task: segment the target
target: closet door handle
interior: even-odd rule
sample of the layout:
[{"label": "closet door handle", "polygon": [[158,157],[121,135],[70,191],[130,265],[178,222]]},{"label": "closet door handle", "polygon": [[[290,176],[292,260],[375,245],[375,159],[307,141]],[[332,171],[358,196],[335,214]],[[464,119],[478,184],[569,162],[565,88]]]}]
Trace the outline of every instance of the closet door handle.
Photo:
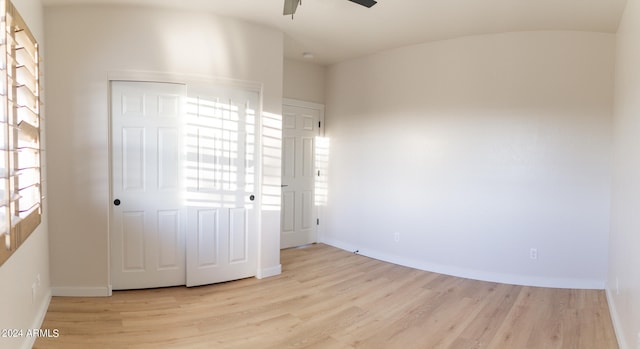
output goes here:
[{"label": "closet door handle", "polygon": [[113,203],[115,206],[119,206],[121,203],[122,202],[118,199],[115,199]]}]

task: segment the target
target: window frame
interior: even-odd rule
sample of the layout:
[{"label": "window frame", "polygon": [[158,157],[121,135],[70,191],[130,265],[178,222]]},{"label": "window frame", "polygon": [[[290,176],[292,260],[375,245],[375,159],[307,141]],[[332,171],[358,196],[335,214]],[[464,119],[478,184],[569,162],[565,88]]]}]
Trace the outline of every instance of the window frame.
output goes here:
[{"label": "window frame", "polygon": [[8,0],[0,0],[0,20],[2,31],[0,35],[0,266],[25,242],[42,221],[42,170],[41,161],[42,155],[41,134],[40,67],[39,44],[12,3]]}]

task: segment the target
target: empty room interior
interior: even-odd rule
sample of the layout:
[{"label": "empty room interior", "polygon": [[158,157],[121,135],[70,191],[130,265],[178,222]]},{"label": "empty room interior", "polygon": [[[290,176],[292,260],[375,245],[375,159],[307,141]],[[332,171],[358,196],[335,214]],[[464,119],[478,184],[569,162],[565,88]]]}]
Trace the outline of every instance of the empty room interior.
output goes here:
[{"label": "empty room interior", "polygon": [[0,348],[513,348],[640,349],[640,25],[640,0],[541,1],[279,0],[2,0],[3,52],[0,62],[2,212],[0,216]]}]

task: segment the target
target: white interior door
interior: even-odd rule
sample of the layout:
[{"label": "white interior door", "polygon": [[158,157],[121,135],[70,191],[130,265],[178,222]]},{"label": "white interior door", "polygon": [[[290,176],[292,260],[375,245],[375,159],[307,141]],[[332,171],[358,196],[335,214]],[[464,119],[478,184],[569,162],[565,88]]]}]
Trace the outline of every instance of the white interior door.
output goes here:
[{"label": "white interior door", "polygon": [[257,218],[259,201],[258,184],[258,161],[259,157],[257,143],[259,97],[257,92],[189,86],[188,111],[186,130],[187,154],[187,171],[186,202],[188,214],[187,241],[187,287],[255,276],[257,271],[258,238]]},{"label": "white interior door", "polygon": [[258,93],[179,84],[113,81],[111,89],[112,127],[112,198],[110,229],[112,289],[131,289],[183,285],[192,286],[234,280],[257,275],[258,237],[257,217],[259,204],[258,161],[259,157],[257,144],[259,100]]},{"label": "white interior door", "polygon": [[317,212],[314,202],[314,191],[315,179],[317,175],[315,165],[315,145],[316,137],[320,135],[320,124],[321,110],[314,108],[310,108],[285,104],[283,107],[282,174],[281,240],[281,248],[287,248],[317,242],[317,233],[316,226]]},{"label": "white interior door", "polygon": [[182,175],[180,166],[182,155],[181,118],[183,114],[186,86],[177,84],[149,83],[114,81],[111,86],[112,128],[112,209],[110,228],[112,288],[117,289],[130,289],[180,285],[185,284],[185,235],[186,211],[181,201]]}]

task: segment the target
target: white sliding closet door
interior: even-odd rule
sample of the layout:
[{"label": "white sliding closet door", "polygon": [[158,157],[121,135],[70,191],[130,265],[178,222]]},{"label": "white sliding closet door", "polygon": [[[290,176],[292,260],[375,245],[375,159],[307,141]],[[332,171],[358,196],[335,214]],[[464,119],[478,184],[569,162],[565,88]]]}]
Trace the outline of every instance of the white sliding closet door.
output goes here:
[{"label": "white sliding closet door", "polygon": [[257,250],[258,179],[256,146],[259,99],[257,93],[214,88],[210,86],[196,87],[176,84],[114,81],[112,85],[112,159],[111,266],[112,286],[115,290],[183,285],[192,286],[233,280],[257,275]]},{"label": "white sliding closet door", "polygon": [[182,160],[182,117],[185,108],[186,86],[177,84],[129,82],[113,81],[112,86],[112,198],[110,230],[112,288],[117,289],[132,289],[179,285],[185,284],[185,244],[186,210],[181,199],[183,170],[180,165]]},{"label": "white sliding closet door", "polygon": [[190,86],[189,91],[186,141],[187,145],[186,203],[188,212],[187,243],[187,286],[193,286],[255,276],[257,271],[258,237],[257,217],[259,200],[258,189],[258,150],[257,143],[259,96],[256,92],[225,90]]}]

